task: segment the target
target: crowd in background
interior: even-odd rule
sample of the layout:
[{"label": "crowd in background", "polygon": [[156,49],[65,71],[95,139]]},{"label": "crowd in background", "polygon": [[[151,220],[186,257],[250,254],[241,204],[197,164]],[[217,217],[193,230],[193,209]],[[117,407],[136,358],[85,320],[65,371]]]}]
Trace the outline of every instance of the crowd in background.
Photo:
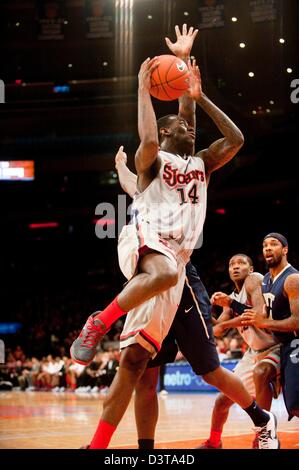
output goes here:
[{"label": "crowd in background", "polygon": [[[106,394],[109,387],[117,371],[119,365],[120,353],[118,348],[113,349],[110,345],[117,344],[117,340],[112,342],[108,339],[103,343],[103,347],[108,347],[107,351],[98,351],[94,360],[87,366],[76,363],[67,355],[59,356],[54,356],[49,354],[40,358],[34,357],[27,357],[25,352],[21,346],[17,345],[14,350],[7,349],[6,353],[7,355],[5,364],[0,365],[0,390],[43,391],[63,392],[66,391],[78,393],[82,392],[87,393],[95,393]],[[236,332],[232,332],[224,338],[216,340],[217,344],[217,350],[221,361],[241,358],[246,349],[241,337]],[[178,351],[176,361],[184,361],[182,354]],[[60,348],[64,349],[64,345]]]},{"label": "crowd in background", "polygon": [[[86,367],[74,363],[70,358],[69,352],[71,344],[77,337],[88,315],[110,303],[122,286],[122,279],[111,273],[98,280],[88,275],[88,283],[79,278],[76,284],[76,276],[63,286],[60,277],[56,283],[48,276],[47,280],[41,276],[41,285],[33,284],[32,289],[24,277],[24,290],[19,290],[17,297],[12,291],[3,297],[3,317],[0,321],[16,321],[22,325],[15,335],[0,336],[5,340],[6,350],[5,364],[0,365],[0,389],[19,387],[21,390],[88,391],[106,391],[113,379],[119,363],[119,337],[123,327],[124,317],[115,323],[101,344],[101,348],[92,364]],[[232,285],[227,274],[227,263],[212,253],[208,260],[202,259],[200,274],[209,294],[219,290],[228,293],[232,291]],[[236,330],[231,330],[226,337],[217,340],[217,349],[221,360],[241,358],[246,349],[246,345]],[[255,270],[264,273],[265,267],[261,254],[255,260]],[[293,254],[291,261],[295,267],[299,265],[299,257]],[[185,360],[179,354],[177,360]],[[221,311],[216,309],[216,317]]]},{"label": "crowd in background", "polygon": [[84,392],[93,392],[106,393],[115,375],[119,365],[119,350],[110,348],[106,351],[98,352],[92,362],[87,366],[81,365],[76,363],[68,356],[58,356],[54,357],[50,354],[41,358],[33,357],[28,358],[22,348],[19,344],[13,351],[7,351],[6,363],[0,366],[0,390],[45,391],[61,392],[63,391]]}]

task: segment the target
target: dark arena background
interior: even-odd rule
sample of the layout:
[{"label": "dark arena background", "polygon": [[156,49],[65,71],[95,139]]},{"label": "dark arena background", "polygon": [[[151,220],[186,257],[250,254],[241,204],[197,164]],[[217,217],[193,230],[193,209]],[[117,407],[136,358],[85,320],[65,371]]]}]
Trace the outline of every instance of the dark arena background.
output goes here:
[{"label": "dark arena background", "polygon": [[[0,7],[0,93],[0,229],[1,244],[0,257],[0,336],[1,340],[0,375],[0,449],[76,449],[90,441],[119,361],[118,341],[123,322],[118,320],[106,337],[93,371],[78,367],[70,358],[69,349],[90,313],[103,308],[114,299],[126,280],[119,269],[117,255],[117,237],[131,198],[125,198],[115,170],[114,157],[120,145],[124,145],[130,169],[135,172],[134,155],[139,143],[137,128],[137,77],[140,65],[147,57],[170,53],[165,43],[165,35],[175,42],[175,25],[200,28],[191,53],[200,65],[204,93],[235,122],[244,134],[245,142],[237,157],[211,177],[202,247],[195,250],[192,259],[210,295],[216,291],[231,292],[232,286],[228,276],[228,260],[234,253],[244,253],[252,257],[256,271],[265,274],[267,270],[262,255],[262,241],[265,234],[274,231],[285,235],[289,242],[289,263],[299,269],[299,228],[298,125],[299,121],[298,0],[292,0],[11,0],[0,0]],[[164,370],[164,386],[159,389],[159,418],[156,435],[156,447],[162,449],[193,449],[207,438],[216,391],[194,375],[182,356],[178,355],[176,362]],[[234,404],[223,434],[223,448],[250,450],[253,438],[251,422],[238,406]],[[299,427],[297,417],[289,422],[281,394],[273,403],[282,449],[299,449]],[[137,448],[133,403],[129,408],[111,442],[111,448]],[[244,345],[234,330],[217,342],[218,351],[224,364],[231,369],[242,356]],[[210,118],[197,106],[196,150],[206,148],[221,135]],[[164,102],[152,99],[157,118],[178,111],[178,101]],[[96,235],[96,228],[116,236],[99,239]],[[110,211],[95,210],[102,203],[109,203]]]}]

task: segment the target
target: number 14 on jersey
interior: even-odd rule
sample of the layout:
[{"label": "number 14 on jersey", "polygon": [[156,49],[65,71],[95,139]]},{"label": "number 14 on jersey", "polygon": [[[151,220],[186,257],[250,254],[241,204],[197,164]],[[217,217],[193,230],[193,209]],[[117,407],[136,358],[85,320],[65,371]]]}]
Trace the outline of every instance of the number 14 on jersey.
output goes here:
[{"label": "number 14 on jersey", "polygon": [[198,189],[198,185],[196,184],[194,184],[187,194],[186,188],[182,187],[181,188],[177,188],[177,191],[179,195],[180,199],[180,205],[182,205],[188,203],[189,201],[193,204],[197,204],[199,202]]}]

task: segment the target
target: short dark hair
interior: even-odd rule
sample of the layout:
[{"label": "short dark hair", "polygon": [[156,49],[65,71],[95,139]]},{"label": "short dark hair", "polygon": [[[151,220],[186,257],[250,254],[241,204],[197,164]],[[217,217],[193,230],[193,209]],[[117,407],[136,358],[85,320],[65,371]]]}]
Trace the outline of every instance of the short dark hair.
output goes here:
[{"label": "short dark hair", "polygon": [[231,255],[229,262],[232,258],[237,257],[241,257],[246,258],[249,264],[249,265],[253,267],[253,262],[251,258],[247,255],[245,254],[240,253],[236,254],[232,256]]},{"label": "short dark hair", "polygon": [[166,128],[169,127],[173,118],[177,118],[177,115],[173,114],[169,114],[158,119],[157,122],[158,132],[159,142],[161,142],[161,136],[160,131],[162,128]]}]

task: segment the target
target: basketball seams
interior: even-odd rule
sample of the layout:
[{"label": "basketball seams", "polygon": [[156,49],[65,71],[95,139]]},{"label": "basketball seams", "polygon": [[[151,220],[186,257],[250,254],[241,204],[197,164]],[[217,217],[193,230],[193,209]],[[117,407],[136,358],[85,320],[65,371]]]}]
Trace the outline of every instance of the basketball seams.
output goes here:
[{"label": "basketball seams", "polygon": [[164,87],[165,86],[163,85],[167,83],[165,81],[164,84],[162,82],[160,74],[159,67],[155,70],[157,70],[157,72],[159,79],[160,83],[159,84],[163,90],[166,96],[172,100],[172,98],[167,92]]},{"label": "basketball seams", "polygon": [[165,57],[161,56],[161,63],[152,74],[151,79],[151,93],[155,98],[166,101],[170,101],[179,98],[188,88],[188,84],[186,81],[189,75],[187,67],[181,72],[176,66],[180,64],[180,60],[175,56],[171,56]]}]

